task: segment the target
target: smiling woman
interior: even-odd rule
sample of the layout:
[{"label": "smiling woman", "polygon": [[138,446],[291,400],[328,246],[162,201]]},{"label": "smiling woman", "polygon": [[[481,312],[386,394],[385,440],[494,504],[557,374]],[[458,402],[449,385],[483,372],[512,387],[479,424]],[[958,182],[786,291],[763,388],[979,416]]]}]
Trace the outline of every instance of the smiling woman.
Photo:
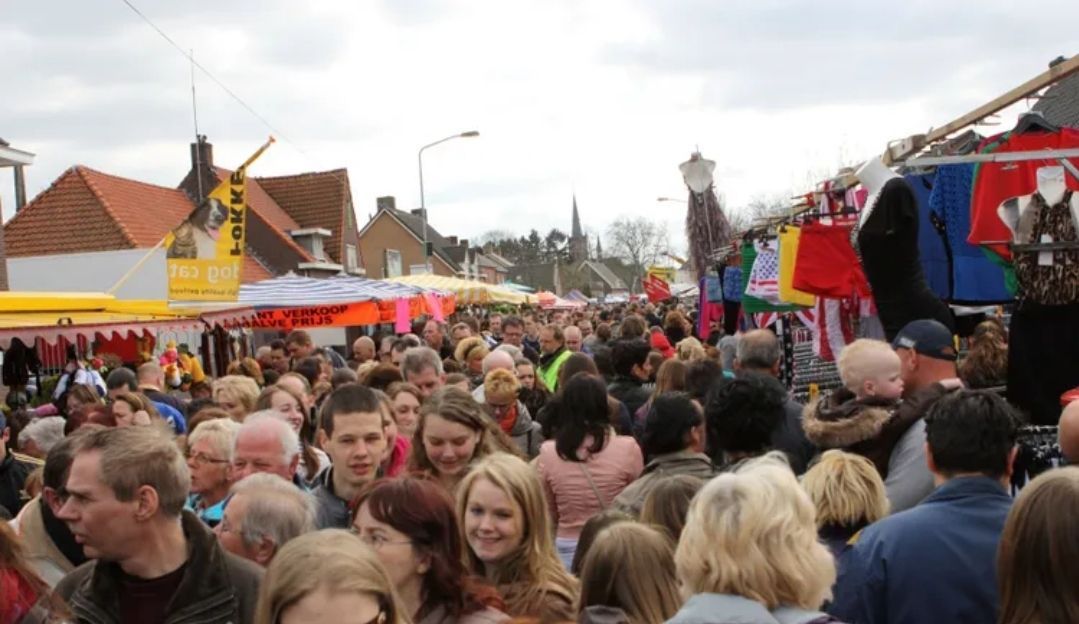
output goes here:
[{"label": "smiling woman", "polygon": [[438,391],[423,404],[420,410],[420,419],[414,436],[409,467],[411,471],[422,473],[435,478],[451,493],[469,470],[472,462],[497,451],[510,451],[514,445],[482,410],[469,393],[455,387],[447,387]]},{"label": "smiling woman", "polygon": [[566,572],[555,549],[542,485],[534,469],[520,458],[504,453],[495,453],[477,464],[470,474],[461,482],[457,500],[457,513],[462,522],[462,534],[469,547],[468,559],[473,571],[493,581],[506,601],[506,610],[510,615],[537,617],[542,621],[575,621],[578,582]]},{"label": "smiling woman", "polygon": [[417,622],[456,622],[460,624],[485,624],[509,619],[500,610],[503,604],[498,592],[481,578],[469,574],[463,563],[464,547],[452,500],[441,487],[428,479],[410,478],[376,481],[353,501],[354,514],[352,531],[371,547],[386,568],[401,597],[403,605]]}]

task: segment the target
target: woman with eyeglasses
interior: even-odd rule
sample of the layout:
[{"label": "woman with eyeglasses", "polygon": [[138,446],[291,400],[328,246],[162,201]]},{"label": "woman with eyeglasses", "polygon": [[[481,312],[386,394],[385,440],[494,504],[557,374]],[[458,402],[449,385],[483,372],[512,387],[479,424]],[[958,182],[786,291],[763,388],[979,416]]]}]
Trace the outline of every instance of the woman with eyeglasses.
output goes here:
[{"label": "woman with eyeglasses", "polygon": [[187,463],[191,477],[190,495],[185,507],[194,512],[211,528],[221,522],[225,504],[233,481],[231,465],[233,444],[240,425],[230,419],[216,419],[201,423],[187,438]]},{"label": "woman with eyeglasses", "polygon": [[277,554],[268,568],[261,585],[255,619],[256,624],[411,624],[412,620],[406,615],[388,574],[372,550],[346,530],[328,529],[303,535],[288,542]]},{"label": "woman with eyeglasses", "polygon": [[503,602],[495,588],[467,571],[463,563],[463,544],[452,500],[441,487],[430,480],[409,477],[400,479],[376,481],[362,491],[353,503],[352,531],[373,549],[385,568],[401,599],[402,606],[418,624],[487,624],[506,621],[510,618],[502,612]]}]

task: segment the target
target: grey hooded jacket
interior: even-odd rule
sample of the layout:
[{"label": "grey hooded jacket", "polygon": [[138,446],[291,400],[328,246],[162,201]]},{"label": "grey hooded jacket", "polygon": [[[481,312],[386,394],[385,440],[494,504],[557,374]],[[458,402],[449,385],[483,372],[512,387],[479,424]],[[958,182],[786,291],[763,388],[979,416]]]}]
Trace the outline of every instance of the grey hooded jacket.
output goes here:
[{"label": "grey hooded jacket", "polygon": [[825,613],[786,607],[781,607],[770,611],[761,603],[739,596],[724,594],[698,594],[691,597],[667,624],[827,624],[840,622]]}]

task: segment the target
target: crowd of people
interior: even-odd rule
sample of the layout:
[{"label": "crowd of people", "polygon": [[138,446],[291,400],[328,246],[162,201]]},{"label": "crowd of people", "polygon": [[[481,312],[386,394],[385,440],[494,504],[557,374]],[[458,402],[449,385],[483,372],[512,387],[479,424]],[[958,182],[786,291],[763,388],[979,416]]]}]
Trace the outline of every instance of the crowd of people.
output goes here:
[{"label": "crowd of people", "polygon": [[[449,324],[429,319],[411,333],[362,336],[345,357],[299,329],[230,364],[226,375],[171,391],[157,362],[113,370],[103,379],[69,377],[51,415],[0,416],[0,569],[0,622],[473,624],[527,622],[778,624],[971,622],[1013,624],[1079,623],[1079,542],[1068,509],[1079,509],[1079,467],[1056,468],[1032,480],[1013,498],[1009,487],[1022,417],[990,387],[1001,344],[994,327],[977,334],[973,359],[959,363],[952,333],[932,319],[910,322],[891,343],[857,339],[837,359],[843,387],[801,406],[779,380],[782,346],[770,329],[694,338],[693,312],[678,305],[626,304],[571,312],[522,310],[520,316],[466,311]],[[1066,456],[1079,459],[1078,402],[1063,411],[1060,444]]]}]

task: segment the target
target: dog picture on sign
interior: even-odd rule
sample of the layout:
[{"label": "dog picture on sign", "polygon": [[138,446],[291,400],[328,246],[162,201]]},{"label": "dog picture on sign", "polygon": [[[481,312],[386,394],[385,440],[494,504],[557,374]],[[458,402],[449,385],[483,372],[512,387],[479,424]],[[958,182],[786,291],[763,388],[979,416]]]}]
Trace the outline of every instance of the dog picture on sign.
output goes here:
[{"label": "dog picture on sign", "polygon": [[218,200],[211,197],[203,201],[193,214],[172,232],[174,239],[166,253],[167,258],[186,259],[214,259],[217,254],[217,242],[221,232],[221,227],[228,221],[228,209]]}]

